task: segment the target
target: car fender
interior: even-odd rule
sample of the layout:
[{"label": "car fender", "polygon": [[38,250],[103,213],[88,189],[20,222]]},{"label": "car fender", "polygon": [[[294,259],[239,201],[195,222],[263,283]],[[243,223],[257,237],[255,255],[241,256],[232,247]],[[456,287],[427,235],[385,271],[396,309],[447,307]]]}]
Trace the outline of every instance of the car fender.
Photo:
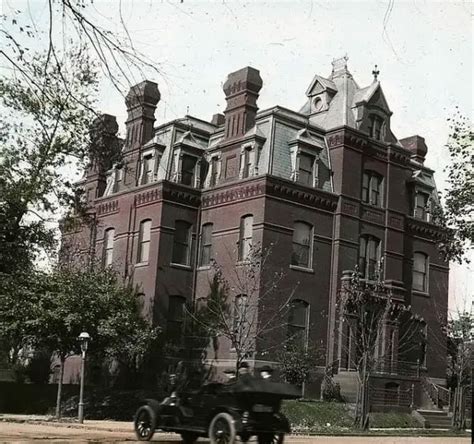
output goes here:
[{"label": "car fender", "polygon": [[144,402],[145,405],[149,405],[157,415],[159,415],[161,409],[160,402],[154,399],[145,399]]}]

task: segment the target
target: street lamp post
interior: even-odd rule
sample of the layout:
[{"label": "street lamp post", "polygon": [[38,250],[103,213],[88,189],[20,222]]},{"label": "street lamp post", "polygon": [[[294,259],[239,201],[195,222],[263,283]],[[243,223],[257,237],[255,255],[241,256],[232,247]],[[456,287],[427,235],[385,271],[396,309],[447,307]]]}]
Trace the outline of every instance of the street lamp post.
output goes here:
[{"label": "street lamp post", "polygon": [[81,359],[81,367],[80,390],[80,394],[78,410],[78,417],[79,423],[83,423],[84,417],[84,403],[83,401],[84,387],[85,365],[86,353],[88,346],[88,344],[91,339],[90,335],[86,332],[82,332],[77,339],[80,341],[81,350],[82,354]]}]

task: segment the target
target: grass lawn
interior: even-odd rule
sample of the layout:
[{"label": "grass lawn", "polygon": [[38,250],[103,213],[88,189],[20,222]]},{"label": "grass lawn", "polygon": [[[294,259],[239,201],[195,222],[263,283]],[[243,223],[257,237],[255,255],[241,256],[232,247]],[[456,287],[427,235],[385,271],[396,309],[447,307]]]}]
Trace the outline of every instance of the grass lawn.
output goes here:
[{"label": "grass lawn", "polygon": [[348,406],[344,403],[332,402],[311,402],[285,401],[282,406],[282,411],[287,417],[291,423],[293,432],[298,433],[320,432],[327,431],[334,431],[352,428],[353,422]]}]

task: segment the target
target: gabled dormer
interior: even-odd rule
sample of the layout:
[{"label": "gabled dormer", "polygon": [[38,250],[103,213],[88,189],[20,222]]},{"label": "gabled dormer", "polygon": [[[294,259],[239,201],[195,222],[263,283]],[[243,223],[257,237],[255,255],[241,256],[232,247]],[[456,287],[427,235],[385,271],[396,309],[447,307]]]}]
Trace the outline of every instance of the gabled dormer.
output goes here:
[{"label": "gabled dormer", "polygon": [[306,113],[310,115],[326,111],[328,110],[330,102],[338,91],[337,87],[334,82],[318,75],[315,75],[306,92],[308,99]]},{"label": "gabled dormer", "polygon": [[369,137],[377,141],[397,143],[397,140],[392,133],[390,127],[390,119],[392,114],[379,81],[374,78],[374,82],[368,87],[360,89],[354,94],[352,109],[354,113],[356,125],[357,129],[368,133]]}]

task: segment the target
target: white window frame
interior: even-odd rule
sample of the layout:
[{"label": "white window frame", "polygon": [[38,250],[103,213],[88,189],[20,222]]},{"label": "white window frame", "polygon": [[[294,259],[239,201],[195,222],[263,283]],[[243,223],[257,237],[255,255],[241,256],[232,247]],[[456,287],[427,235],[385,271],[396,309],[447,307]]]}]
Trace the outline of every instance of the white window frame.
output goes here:
[{"label": "white window frame", "polygon": [[[238,262],[243,262],[248,260],[252,246],[253,240],[253,232],[254,218],[252,214],[248,214],[241,217],[240,222],[239,230],[238,253]],[[250,225],[250,233],[246,232],[246,227]],[[246,220],[248,220],[250,224],[246,225]]]},{"label": "white window frame", "polygon": [[103,263],[104,267],[110,267],[113,263],[114,244],[115,240],[115,230],[112,226],[104,231]]},{"label": "white window frame", "polygon": [[[137,260],[138,264],[144,264],[149,262],[150,249],[151,243],[151,227],[152,223],[151,219],[145,219],[140,222],[139,229]],[[145,252],[146,250],[146,256]]]},{"label": "white window frame", "polygon": [[[313,263],[313,255],[314,233],[314,228],[311,224],[304,221],[295,221],[293,229],[292,246],[292,252],[290,262],[291,267],[308,269],[312,269]],[[293,263],[293,256],[295,252],[294,249],[295,245],[299,245],[303,247],[308,248],[308,260],[307,264],[302,265]],[[295,236],[297,233],[297,226],[303,226],[309,230],[308,245],[301,244],[295,241]]]}]

